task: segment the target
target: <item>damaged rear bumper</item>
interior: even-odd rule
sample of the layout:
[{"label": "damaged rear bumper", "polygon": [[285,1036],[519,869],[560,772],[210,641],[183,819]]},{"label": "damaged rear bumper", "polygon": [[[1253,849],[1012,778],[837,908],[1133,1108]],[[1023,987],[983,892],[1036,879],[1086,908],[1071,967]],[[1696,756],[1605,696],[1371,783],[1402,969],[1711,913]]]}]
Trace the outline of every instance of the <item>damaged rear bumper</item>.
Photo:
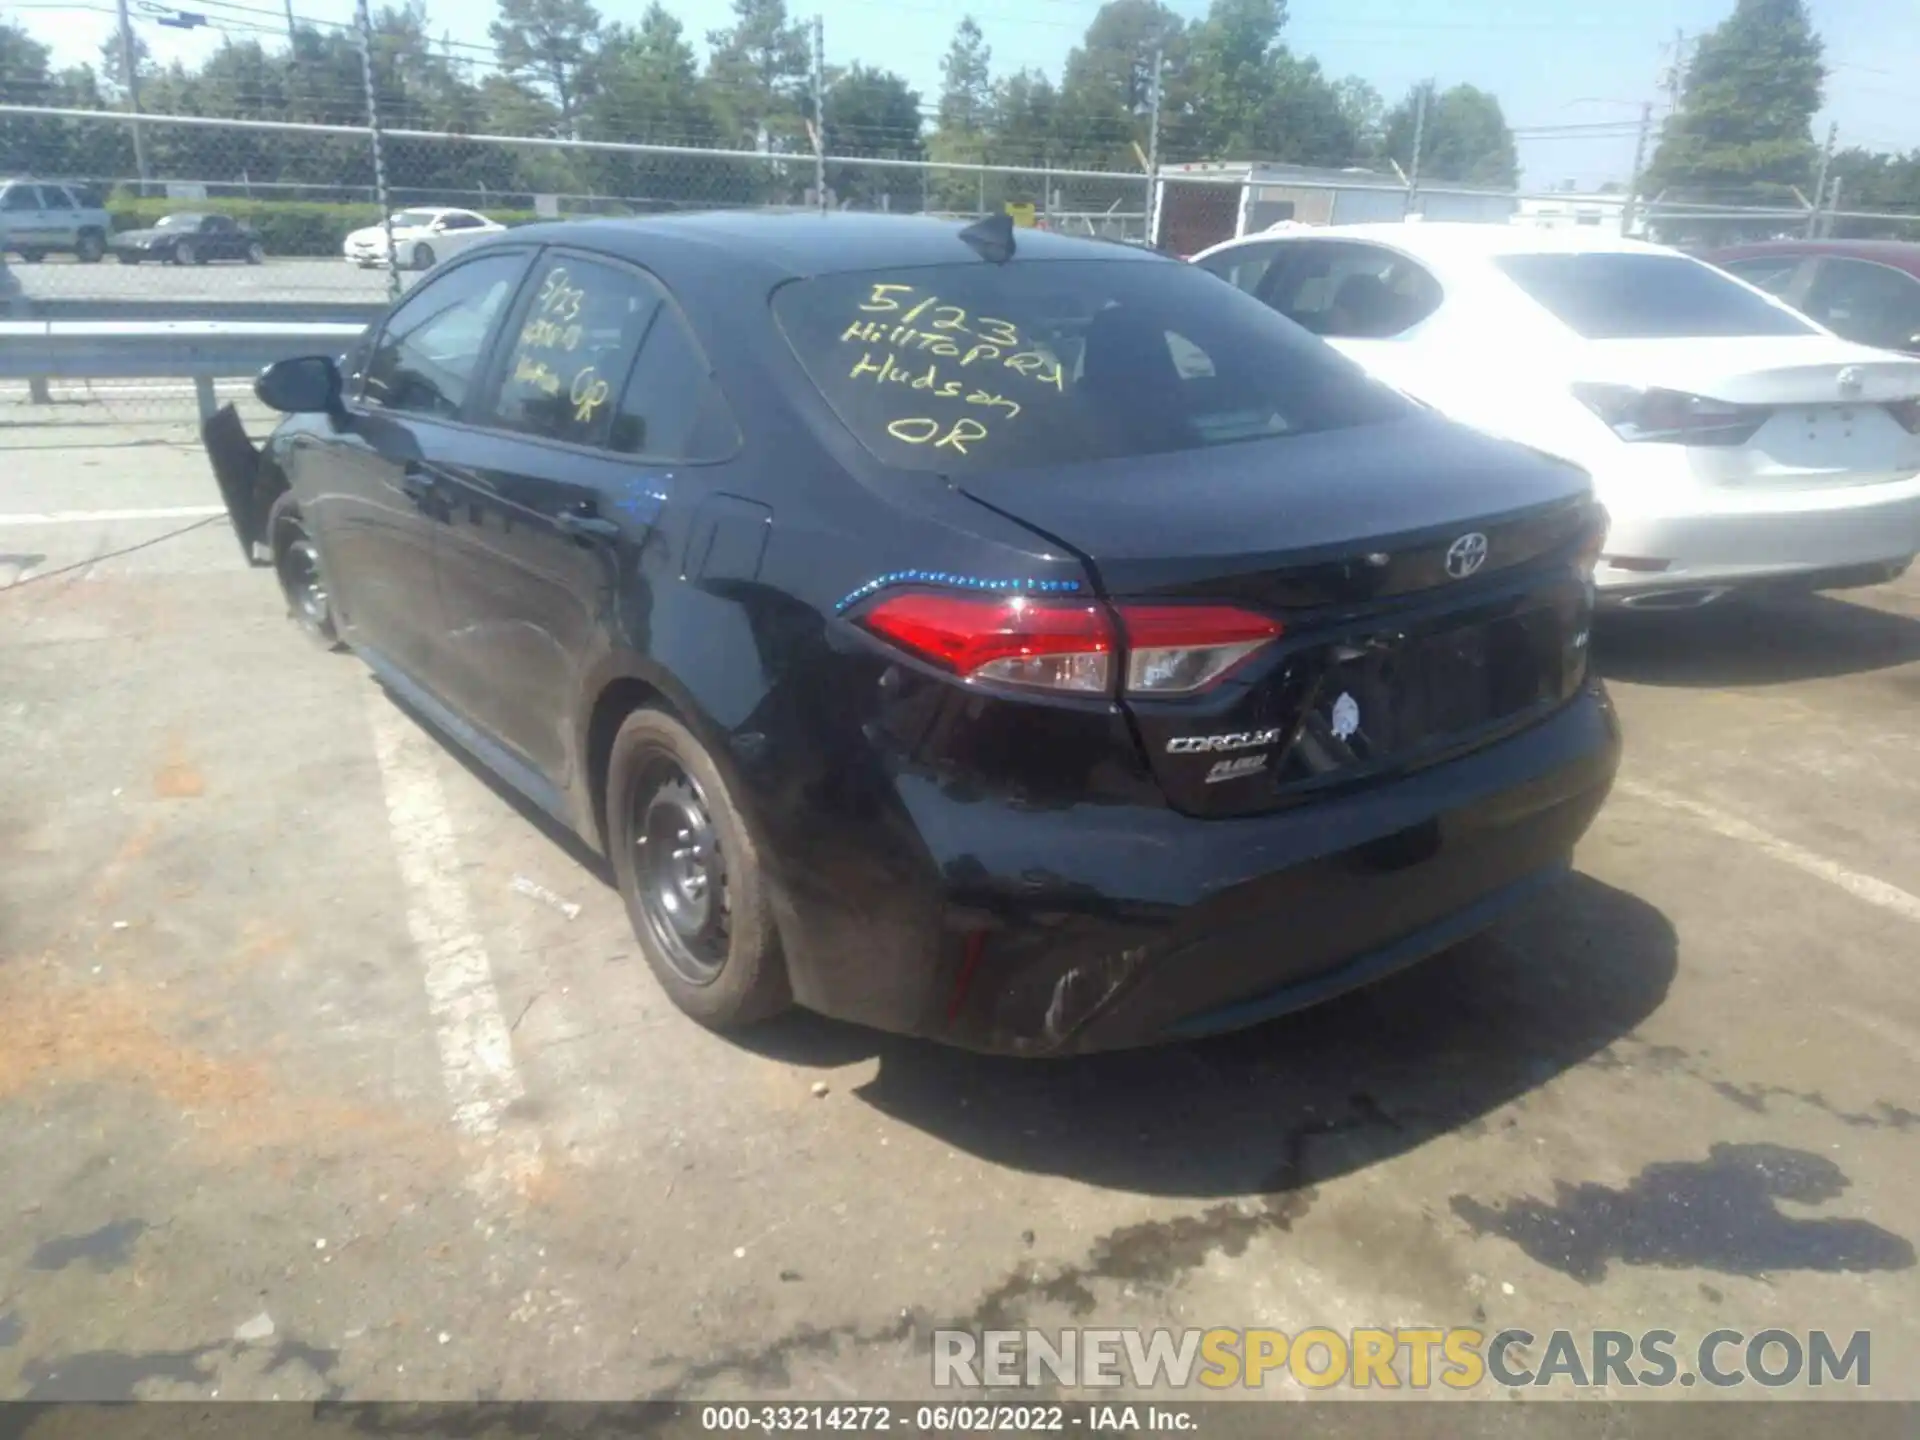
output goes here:
[{"label": "damaged rear bumper", "polygon": [[1202,820],[1167,811],[1108,806],[1021,813],[914,784],[901,793],[922,837],[940,837],[936,952],[885,978],[813,965],[795,979],[806,1003],[835,1014],[988,1052],[1052,1056],[1139,1046],[1240,1028],[1326,1000],[1466,940],[1561,876],[1612,785],[1621,750],[1618,724],[1604,690],[1595,682],[1554,716],[1520,735],[1442,766],[1280,813],[1247,819]]}]

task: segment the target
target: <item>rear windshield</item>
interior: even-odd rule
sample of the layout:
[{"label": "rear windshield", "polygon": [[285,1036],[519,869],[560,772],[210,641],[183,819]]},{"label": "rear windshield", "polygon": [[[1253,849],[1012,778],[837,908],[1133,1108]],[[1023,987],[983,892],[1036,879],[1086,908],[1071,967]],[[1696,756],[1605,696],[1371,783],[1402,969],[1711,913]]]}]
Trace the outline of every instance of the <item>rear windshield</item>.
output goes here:
[{"label": "rear windshield", "polygon": [[1522,254],[1498,257],[1493,263],[1533,299],[1579,335],[1591,339],[1773,336],[1815,333],[1809,324],[1735,283],[1709,265],[1674,255],[1622,253]]},{"label": "rear windshield", "polygon": [[1001,267],[988,263],[840,274],[790,282],[775,294],[777,320],[808,375],[837,415],[878,459],[901,468],[949,473],[1022,468],[1177,451],[1389,421],[1414,412],[1412,404],[1261,303],[1195,267],[1133,260],[1016,262]]}]

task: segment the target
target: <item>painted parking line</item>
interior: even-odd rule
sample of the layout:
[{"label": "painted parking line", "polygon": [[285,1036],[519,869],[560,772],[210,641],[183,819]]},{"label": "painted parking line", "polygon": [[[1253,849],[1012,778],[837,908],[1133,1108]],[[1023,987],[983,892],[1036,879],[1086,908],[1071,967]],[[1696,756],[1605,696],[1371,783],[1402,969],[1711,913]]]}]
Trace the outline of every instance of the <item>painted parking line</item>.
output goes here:
[{"label": "painted parking line", "polygon": [[369,687],[369,715],[389,818],[392,841],[405,892],[408,927],[424,967],[425,988],[434,1022],[442,1072],[457,1126],[474,1150],[474,1189],[491,1205],[500,1205],[523,1193],[542,1167],[538,1137],[530,1128],[507,1120],[507,1109],[525,1095],[485,945],[474,923],[453,825],[434,766],[435,743],[377,687]]},{"label": "painted parking line", "polygon": [[1834,885],[1855,898],[1920,924],[1920,897],[1892,884],[1849,868],[1717,808],[1667,790],[1641,782],[1622,779],[1616,782],[1621,792],[1690,817],[1724,837],[1752,845],[1770,857]]},{"label": "painted parking line", "polygon": [[59,511],[0,514],[0,528],[32,526],[205,519],[226,514],[224,507],[217,505],[196,505],[190,506],[80,511]]}]

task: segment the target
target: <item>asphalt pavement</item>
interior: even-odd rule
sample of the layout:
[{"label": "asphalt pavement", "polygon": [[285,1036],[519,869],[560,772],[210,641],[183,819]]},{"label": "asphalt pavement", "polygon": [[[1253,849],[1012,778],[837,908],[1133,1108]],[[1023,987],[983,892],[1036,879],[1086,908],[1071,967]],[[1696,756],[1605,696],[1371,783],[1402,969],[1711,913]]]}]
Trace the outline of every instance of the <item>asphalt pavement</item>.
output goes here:
[{"label": "asphalt pavement", "polygon": [[[186,267],[163,264],[122,265],[110,258],[96,265],[82,265],[70,257],[52,256],[37,264],[8,261],[25,300],[151,301],[262,302],[273,301],[382,303],[389,295],[387,271],[360,268],[341,259],[271,257],[261,267],[226,261]],[[403,289],[418,277],[411,272],[400,273]]]},{"label": "asphalt pavement", "polygon": [[[1067,1063],[987,1060],[800,1015],[724,1040],[679,1017],[640,963],[606,875],[395,706],[354,658],[317,652],[288,623],[269,574],[243,566],[185,413],[128,421],[103,400],[47,410],[0,399],[0,1072],[0,1398],[912,1398],[929,1394],[932,1326],[1465,1326],[1871,1331],[1873,1394],[1920,1399],[1920,1100],[1920,720],[1920,577],[1865,592],[1603,628],[1598,648],[1628,731],[1624,776],[1564,887],[1486,937],[1369,990],[1235,1038]],[[199,284],[296,283],[273,266],[160,277]]]}]

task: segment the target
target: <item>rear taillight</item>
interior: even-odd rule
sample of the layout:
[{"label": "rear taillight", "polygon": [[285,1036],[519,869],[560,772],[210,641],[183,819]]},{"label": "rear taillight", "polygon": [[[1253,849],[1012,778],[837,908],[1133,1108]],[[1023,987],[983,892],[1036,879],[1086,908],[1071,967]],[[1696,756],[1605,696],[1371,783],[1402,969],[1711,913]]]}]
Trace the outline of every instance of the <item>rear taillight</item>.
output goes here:
[{"label": "rear taillight", "polygon": [[1163,606],[1122,604],[1118,607],[1128,641],[1126,692],[1133,695],[1170,697],[1195,693],[1217,680],[1283,633],[1281,624],[1264,616],[1223,605]]},{"label": "rear taillight", "polygon": [[1901,425],[1910,433],[1920,434],[1920,395],[1889,404],[1887,408]]},{"label": "rear taillight", "polygon": [[[1069,694],[1112,694],[1116,684],[1118,637],[1105,607],[1080,601],[907,593],[881,599],[857,619],[863,627],[914,655],[966,679]],[[1144,697],[1176,698],[1205,690],[1281,634],[1282,625],[1264,616],[1225,605],[1116,605],[1127,649],[1123,692]]]},{"label": "rear taillight", "polygon": [[1062,692],[1109,693],[1112,686],[1113,633],[1104,608],[1086,602],[910,593],[885,598],[860,617],[860,624],[904,649],[969,680],[985,680]]},{"label": "rear taillight", "polygon": [[1730,446],[1744,443],[1760,428],[1770,413],[1765,407],[1743,406],[1671,390],[1598,383],[1576,383],[1572,388],[1574,395],[1608,425],[1619,438],[1630,443],[1673,443],[1698,446]]}]

